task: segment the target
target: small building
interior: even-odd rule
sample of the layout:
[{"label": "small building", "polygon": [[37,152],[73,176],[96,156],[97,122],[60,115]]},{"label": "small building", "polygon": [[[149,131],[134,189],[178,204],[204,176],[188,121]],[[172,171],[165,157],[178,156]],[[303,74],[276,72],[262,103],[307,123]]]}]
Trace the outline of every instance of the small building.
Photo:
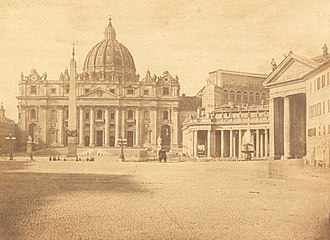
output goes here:
[{"label": "small building", "polygon": [[[11,144],[13,144],[13,150],[16,150],[16,148],[18,137],[17,125],[14,121],[5,116],[5,110],[2,103],[1,102],[0,111],[0,154],[3,154],[11,152],[10,151]],[[17,138],[11,143],[10,144],[10,140],[5,139],[10,136]]]}]

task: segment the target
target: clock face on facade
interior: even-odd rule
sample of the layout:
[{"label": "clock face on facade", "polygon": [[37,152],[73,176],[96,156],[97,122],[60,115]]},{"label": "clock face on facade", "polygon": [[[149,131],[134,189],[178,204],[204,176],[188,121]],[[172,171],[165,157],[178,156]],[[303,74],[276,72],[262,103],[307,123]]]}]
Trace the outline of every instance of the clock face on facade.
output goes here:
[{"label": "clock face on facade", "polygon": [[164,83],[168,83],[169,82],[169,78],[167,77],[164,78]]},{"label": "clock face on facade", "polygon": [[32,81],[36,81],[38,78],[39,77],[35,74],[32,74],[34,75],[30,75],[32,76],[30,77]]}]

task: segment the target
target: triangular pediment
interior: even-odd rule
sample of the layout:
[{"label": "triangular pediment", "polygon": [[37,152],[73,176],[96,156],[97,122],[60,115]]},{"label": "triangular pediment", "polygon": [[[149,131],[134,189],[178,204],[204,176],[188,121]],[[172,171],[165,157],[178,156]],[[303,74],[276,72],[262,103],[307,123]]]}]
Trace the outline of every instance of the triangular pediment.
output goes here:
[{"label": "triangular pediment", "polygon": [[92,90],[87,93],[84,94],[79,96],[78,98],[108,98],[116,99],[119,97],[114,94],[107,91],[101,88],[97,88],[97,89]]},{"label": "triangular pediment", "polygon": [[268,76],[264,82],[264,87],[269,87],[273,85],[284,83],[294,82],[295,80],[299,80],[307,74],[316,68],[319,64],[313,61],[306,58],[302,57],[292,54],[290,54],[290,55],[286,57],[274,71]]}]

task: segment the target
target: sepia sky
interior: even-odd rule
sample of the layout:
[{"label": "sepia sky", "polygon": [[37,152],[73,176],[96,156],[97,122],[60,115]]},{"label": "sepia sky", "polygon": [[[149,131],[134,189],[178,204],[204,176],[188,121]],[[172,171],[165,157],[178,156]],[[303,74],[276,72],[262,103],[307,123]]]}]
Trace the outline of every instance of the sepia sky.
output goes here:
[{"label": "sepia sky", "polygon": [[181,93],[194,96],[204,84],[209,72],[220,68],[231,70],[266,73],[270,72],[270,62],[273,57],[279,63],[283,59],[283,55],[291,50],[295,53],[309,57],[321,54],[324,42],[330,44],[330,1],[326,0],[170,0],[110,0],[106,1],[76,0],[61,1],[57,0],[42,1],[38,0],[0,0],[0,99],[7,111],[7,115],[17,121],[17,104],[18,84],[20,73],[28,75],[33,67],[41,74],[46,71],[49,79],[58,79],[60,74],[68,66],[71,55],[72,42],[76,41],[76,56],[79,74],[82,70],[84,59],[91,48],[104,38],[103,34],[110,14],[117,33],[117,40],[125,45],[133,56],[138,73],[143,77],[147,69],[159,75],[166,69],[174,76],[179,75],[181,86]]}]

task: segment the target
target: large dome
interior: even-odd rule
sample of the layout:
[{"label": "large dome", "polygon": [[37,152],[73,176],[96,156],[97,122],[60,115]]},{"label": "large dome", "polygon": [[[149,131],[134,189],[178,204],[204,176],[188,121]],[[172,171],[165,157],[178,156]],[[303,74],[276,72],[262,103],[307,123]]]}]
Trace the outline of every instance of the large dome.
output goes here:
[{"label": "large dome", "polygon": [[84,73],[101,72],[110,72],[114,71],[119,72],[125,72],[131,74],[135,74],[135,70],[136,72],[134,61],[132,56],[127,48],[116,40],[116,34],[115,30],[112,25],[110,17],[108,26],[105,29],[105,39],[100,42],[93,47],[89,52],[85,60],[84,65]]}]

